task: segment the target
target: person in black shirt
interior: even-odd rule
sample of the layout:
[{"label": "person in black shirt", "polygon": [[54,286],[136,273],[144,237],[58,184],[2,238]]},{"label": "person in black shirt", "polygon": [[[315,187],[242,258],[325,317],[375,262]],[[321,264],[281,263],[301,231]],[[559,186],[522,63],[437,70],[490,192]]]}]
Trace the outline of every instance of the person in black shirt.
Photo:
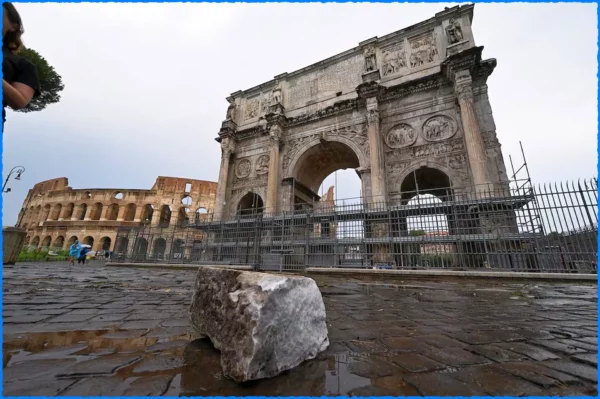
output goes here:
[{"label": "person in black shirt", "polygon": [[23,57],[18,55],[19,50],[23,47],[21,36],[24,32],[23,26],[21,18],[13,4],[6,2],[2,4],[3,12],[2,35],[3,33],[3,78],[2,82],[3,100],[3,127],[6,115],[5,108],[7,105],[14,109],[20,109],[26,107],[33,97],[40,94],[39,81],[36,67],[29,61]]}]

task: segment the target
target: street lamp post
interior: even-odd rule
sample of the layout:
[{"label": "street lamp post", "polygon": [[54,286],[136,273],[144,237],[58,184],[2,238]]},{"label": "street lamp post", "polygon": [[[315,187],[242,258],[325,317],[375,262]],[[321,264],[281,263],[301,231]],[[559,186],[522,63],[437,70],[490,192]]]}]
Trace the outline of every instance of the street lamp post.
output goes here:
[{"label": "street lamp post", "polygon": [[16,166],[11,169],[3,184],[2,191],[3,193],[7,193],[11,191],[11,189],[10,188],[6,188],[6,186],[11,176],[15,173],[17,174],[15,178],[13,179],[18,180],[22,179],[21,178],[22,173],[24,173],[25,169],[25,168],[21,166]]}]

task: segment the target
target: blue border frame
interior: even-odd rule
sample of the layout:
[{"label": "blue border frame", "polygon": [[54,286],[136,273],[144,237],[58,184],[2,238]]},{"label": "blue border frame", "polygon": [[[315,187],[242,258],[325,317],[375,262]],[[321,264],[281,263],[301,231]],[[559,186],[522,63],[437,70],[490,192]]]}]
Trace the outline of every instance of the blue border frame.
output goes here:
[{"label": "blue border frame", "polygon": [[[206,1],[206,3],[308,3],[321,3],[325,2],[338,3],[398,3],[397,1],[387,0],[372,1],[362,0],[335,0],[317,1],[295,0],[282,1],[272,0],[263,1],[257,0],[233,1],[217,1]],[[95,0],[90,0],[85,2],[102,3],[181,3],[184,1],[171,0],[159,1],[153,1]],[[597,3],[597,22],[600,21],[600,6],[599,1],[556,0],[544,1],[526,1],[526,3]],[[84,1],[63,1],[59,0],[55,1],[43,0],[21,0],[13,2],[16,4],[23,3],[79,3]],[[515,3],[520,1],[506,1],[478,0],[478,1],[459,3],[457,4],[482,3]],[[433,0],[408,0],[403,3],[435,3],[446,4],[442,2]],[[600,136],[597,135],[597,148],[600,149]],[[3,212],[2,205],[3,204],[2,197],[0,197],[0,212]],[[600,157],[598,157],[597,172],[600,170]],[[3,139],[0,143],[0,149],[3,155]],[[600,102],[599,92],[597,86],[597,97]],[[596,41],[598,45],[600,42],[600,34]],[[598,64],[600,65],[600,57],[597,53]],[[0,335],[0,343],[3,343],[3,336]],[[599,109],[599,117],[598,121],[600,127],[600,106]],[[600,80],[600,70],[596,75]],[[0,379],[4,371],[0,370]],[[4,164],[1,165],[2,170],[4,173]],[[297,398],[310,398],[308,397],[298,396]],[[247,397],[250,398],[266,398],[264,397]],[[0,312],[2,309],[2,303],[0,303]],[[0,325],[0,333],[2,332],[2,325]],[[201,1],[187,1],[194,2],[202,3]],[[430,398],[443,398],[433,396]],[[0,254],[2,254],[2,248],[0,248]],[[380,397],[383,398],[392,398],[390,397]],[[4,175],[2,175],[2,180],[4,179]],[[224,397],[215,397],[218,398],[226,398]],[[599,245],[599,253],[600,251],[600,243]]]}]

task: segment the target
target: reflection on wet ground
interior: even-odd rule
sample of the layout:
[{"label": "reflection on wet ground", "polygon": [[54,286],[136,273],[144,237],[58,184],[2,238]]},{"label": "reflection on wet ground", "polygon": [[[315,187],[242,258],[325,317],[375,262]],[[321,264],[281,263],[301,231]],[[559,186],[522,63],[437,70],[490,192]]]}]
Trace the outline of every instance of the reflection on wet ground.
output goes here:
[{"label": "reflection on wet ground", "polygon": [[407,280],[383,282],[369,279],[317,277],[327,310],[327,320],[331,345],[323,354],[275,378],[240,384],[226,378],[221,371],[219,354],[207,339],[199,339],[188,329],[187,314],[194,274],[190,271],[168,271],[95,267],[68,273],[65,266],[58,264],[23,265],[16,269],[5,268],[3,302],[3,392],[4,396],[312,396],[510,395],[596,395],[597,388],[597,285],[577,283],[541,283]]},{"label": "reflection on wet ground", "polygon": [[[402,378],[391,379],[379,378],[394,376],[400,369],[363,354],[347,352],[321,356],[275,378],[239,384],[222,375],[219,353],[207,339],[192,339],[188,334],[166,338],[147,338],[143,337],[113,338],[115,334],[105,331],[47,333],[32,333],[4,343],[4,370],[6,383],[3,391],[5,396],[43,395],[78,396],[120,396],[124,395],[147,396],[165,395],[174,396],[237,396],[350,395],[372,385],[377,388],[388,393],[396,392]],[[412,394],[418,395],[417,391],[411,388]]]}]

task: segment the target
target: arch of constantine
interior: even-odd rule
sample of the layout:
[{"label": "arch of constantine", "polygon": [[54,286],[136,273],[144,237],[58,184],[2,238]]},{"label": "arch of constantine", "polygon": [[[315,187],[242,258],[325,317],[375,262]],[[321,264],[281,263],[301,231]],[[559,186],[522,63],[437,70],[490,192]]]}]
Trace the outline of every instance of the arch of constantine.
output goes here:
[{"label": "arch of constantine", "polygon": [[326,177],[338,169],[353,168],[361,178],[363,201],[380,206],[401,205],[418,190],[437,190],[452,187],[472,199],[503,188],[508,181],[488,96],[487,80],[497,64],[494,59],[482,60],[482,47],[476,45],[471,27],[474,5],[467,5],[444,10],[428,20],[380,38],[376,37],[360,43],[357,47],[294,72],[280,74],[272,80],[249,89],[231,94],[226,118],[217,138],[223,148],[215,216],[225,219],[233,217],[247,206],[254,206],[269,214],[288,212],[319,201],[318,188]]},{"label": "arch of constantine", "polygon": [[214,207],[217,183],[208,181],[160,176],[150,190],[134,189],[74,189],[69,187],[67,178],[63,177],[37,183],[28,193],[24,201],[16,226],[27,230],[25,246],[58,249],[66,249],[76,240],[91,246],[93,250],[112,250],[116,252],[127,252],[132,243],[127,240],[117,241],[117,231],[124,228],[155,227],[157,232],[152,250],[164,253],[169,251],[166,238],[161,241],[161,234],[168,234],[169,228],[185,225],[191,220],[201,220],[214,211]]},{"label": "arch of constantine", "polygon": [[[254,262],[261,263],[272,253],[286,253],[286,260],[295,257],[298,264],[339,265],[338,254],[348,256],[351,251],[361,252],[363,264],[403,265],[411,262],[404,254],[416,251],[404,237],[410,235],[408,222],[413,216],[443,215],[447,221],[443,236],[459,253],[467,253],[468,262],[481,266],[491,252],[504,250],[515,243],[496,241],[493,248],[470,238],[481,233],[518,233],[514,211],[516,203],[482,207],[491,197],[509,197],[509,183],[488,96],[487,80],[496,66],[496,59],[482,59],[483,47],[476,45],[471,27],[474,5],[446,8],[427,20],[385,36],[365,40],[354,48],[294,72],[278,74],[273,80],[230,95],[226,116],[218,135],[222,153],[214,219],[225,223],[245,215],[261,215],[259,224],[239,227],[237,232],[215,232],[213,239],[218,243],[236,234],[239,241],[254,229],[253,237],[260,237],[261,245],[253,249]],[[329,205],[325,216],[318,190],[325,178],[336,170],[353,168],[361,179],[361,202],[359,207],[342,213]],[[334,237],[335,243],[309,241],[315,231],[335,233],[338,220],[355,224],[350,235]],[[425,194],[438,198],[438,206],[409,209],[410,201]],[[223,259],[223,249],[220,245],[216,259]],[[289,222],[277,218],[293,214]],[[346,245],[339,247],[341,237]]]}]

